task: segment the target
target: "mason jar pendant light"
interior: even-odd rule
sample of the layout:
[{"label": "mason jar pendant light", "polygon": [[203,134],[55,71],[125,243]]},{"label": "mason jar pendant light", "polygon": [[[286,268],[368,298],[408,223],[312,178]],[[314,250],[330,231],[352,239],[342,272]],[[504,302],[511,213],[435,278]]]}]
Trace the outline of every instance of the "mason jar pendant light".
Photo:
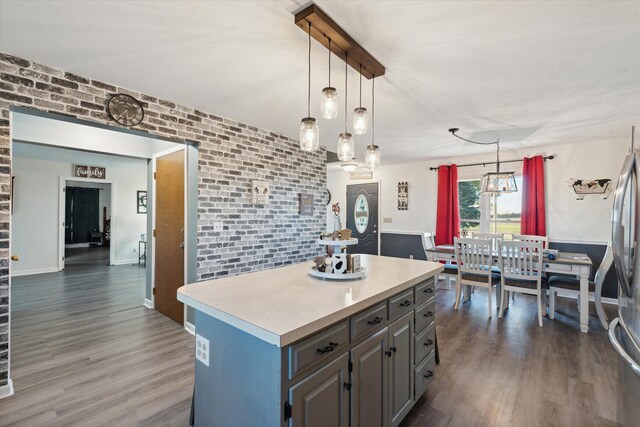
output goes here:
[{"label": "mason jar pendant light", "polygon": [[311,28],[311,24],[309,21],[308,42],[308,116],[302,119],[300,129],[300,147],[302,151],[312,152],[317,150],[319,146],[319,129],[316,123],[316,119],[310,116],[310,84],[311,72],[310,68],[311,64],[311,37],[310,32]]},{"label": "mason jar pendant light", "polygon": [[353,121],[353,133],[359,135],[365,134],[367,130],[367,112],[366,108],[362,107],[362,66],[360,63],[360,83],[359,106],[354,110]]},{"label": "mason jar pendant light", "polygon": [[354,141],[351,133],[347,133],[347,98],[348,92],[347,88],[348,64],[348,53],[345,53],[345,121],[345,127],[344,132],[340,134],[337,147],[337,153],[339,160],[344,161],[348,161],[352,159],[354,155]]},{"label": "mason jar pendant light", "polygon": [[373,170],[378,168],[380,164],[380,151],[378,146],[374,142],[375,128],[374,124],[375,112],[375,74],[372,79],[372,136],[371,143],[368,147],[365,156],[365,163],[367,168]]},{"label": "mason jar pendant light", "polygon": [[337,117],[338,113],[338,107],[337,92],[335,88],[331,86],[331,38],[328,39],[329,49],[328,73],[329,79],[329,83],[327,87],[323,88],[322,92],[321,105],[321,114],[322,118],[327,119],[333,119]]}]

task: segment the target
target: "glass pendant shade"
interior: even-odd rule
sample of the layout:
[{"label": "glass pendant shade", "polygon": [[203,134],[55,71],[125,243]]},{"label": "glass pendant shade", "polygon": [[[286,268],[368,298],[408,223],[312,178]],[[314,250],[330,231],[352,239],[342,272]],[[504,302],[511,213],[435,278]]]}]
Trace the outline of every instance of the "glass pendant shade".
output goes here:
[{"label": "glass pendant shade", "polygon": [[480,193],[484,194],[485,193],[496,194],[517,192],[517,187],[514,172],[492,172],[482,175],[481,189]]},{"label": "glass pendant shade", "polygon": [[347,164],[342,164],[341,166],[344,171],[349,173],[353,171],[357,168],[357,164],[351,163],[345,163]]},{"label": "glass pendant shade", "polygon": [[367,132],[368,120],[367,113],[367,109],[363,107],[359,107],[354,110],[353,119],[353,133],[359,135],[365,134]]},{"label": "glass pendant shade", "polygon": [[321,105],[321,114],[322,118],[327,119],[333,119],[337,117],[338,113],[338,105],[337,92],[335,88],[331,87],[326,87],[322,90]]},{"label": "glass pendant shade", "polygon": [[380,151],[378,145],[370,145],[367,150],[365,157],[365,163],[368,169],[374,170],[378,168],[380,164]]},{"label": "glass pendant shade", "polygon": [[319,129],[316,123],[316,119],[311,117],[307,117],[302,120],[300,128],[300,148],[304,151],[310,152],[318,150],[319,145]]},{"label": "glass pendant shade", "polygon": [[354,141],[351,133],[346,132],[340,134],[337,147],[337,155],[340,161],[348,161],[352,159],[354,155]]}]

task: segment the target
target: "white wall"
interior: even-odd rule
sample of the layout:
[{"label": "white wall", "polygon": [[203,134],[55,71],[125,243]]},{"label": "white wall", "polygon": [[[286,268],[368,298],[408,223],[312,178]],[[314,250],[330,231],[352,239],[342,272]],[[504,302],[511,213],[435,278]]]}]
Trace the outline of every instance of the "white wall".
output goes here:
[{"label": "white wall", "polygon": [[[57,271],[58,263],[59,229],[58,225],[63,221],[59,217],[59,177],[71,178],[74,160],[70,158],[66,162],[14,156],[13,161],[14,189],[12,225],[12,253],[20,256],[20,261],[13,264],[12,274],[19,275]],[[94,165],[101,165],[108,161],[107,172],[107,180],[112,182],[115,199],[112,208],[112,239],[111,244],[115,246],[115,258],[111,260],[112,264],[136,262],[139,236],[146,232],[147,215],[137,214],[136,207],[136,191],[147,189],[147,161],[143,159],[122,159],[122,164],[118,165],[118,157],[93,154],[95,160]],[[43,148],[47,150],[56,150],[52,148]]]},{"label": "white wall", "polygon": [[[541,154],[558,156],[545,163],[545,175],[547,219],[547,232],[551,240],[606,243],[610,234],[610,219],[613,194],[606,200],[598,195],[586,196],[583,201],[576,200],[575,194],[568,184],[569,178],[610,178],[615,187],[624,156],[629,152],[630,139],[615,141],[568,144],[515,151],[501,151],[501,159],[508,160]],[[435,231],[437,194],[437,172],[428,170],[432,166],[454,163],[460,164],[495,161],[495,152],[484,156],[460,157],[379,167],[373,174],[373,181],[381,181],[380,200],[381,205],[380,228],[382,232],[397,231],[409,232],[424,231]],[[343,210],[343,222],[346,209],[346,185],[367,181],[348,181],[347,174],[331,164],[328,169],[328,187],[332,194],[332,203],[339,202]],[[397,183],[406,180],[409,184],[409,210],[397,211]],[[494,170],[492,165],[486,168],[480,167],[459,168],[459,178],[472,178],[481,176],[484,172]],[[521,172],[522,163],[504,164],[500,169]],[[327,229],[331,228],[333,223],[330,205],[327,210]],[[391,218],[392,223],[384,223],[383,218]]]}]

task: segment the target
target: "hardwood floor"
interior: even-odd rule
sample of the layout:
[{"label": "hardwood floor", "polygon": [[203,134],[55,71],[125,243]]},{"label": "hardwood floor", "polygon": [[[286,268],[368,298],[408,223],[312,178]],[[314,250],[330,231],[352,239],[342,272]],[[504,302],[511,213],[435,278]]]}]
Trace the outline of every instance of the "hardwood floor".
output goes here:
[{"label": "hardwood floor", "polygon": [[187,426],[193,383],[194,355],[194,339],[180,325],[155,311],[143,307],[145,270],[137,266],[110,266],[71,262],[63,272],[12,278],[12,334],[11,375],[14,382],[15,395],[0,401],[0,426],[95,426],[120,425]]},{"label": "hardwood floor", "polygon": [[[144,294],[144,269],[136,266],[67,268],[64,273],[13,278],[12,371],[16,395],[0,401],[0,426],[187,426],[193,382],[193,338],[179,325],[157,312],[141,307]],[[435,380],[401,426],[614,426],[617,359],[592,309],[589,334],[580,334],[578,313],[574,302],[561,298],[555,322],[545,317],[543,329],[537,325],[535,299],[518,295],[503,320],[487,318],[485,291],[477,289],[472,302],[463,304],[458,313],[453,310],[454,290],[439,288],[437,292],[437,327],[441,358]]]}]

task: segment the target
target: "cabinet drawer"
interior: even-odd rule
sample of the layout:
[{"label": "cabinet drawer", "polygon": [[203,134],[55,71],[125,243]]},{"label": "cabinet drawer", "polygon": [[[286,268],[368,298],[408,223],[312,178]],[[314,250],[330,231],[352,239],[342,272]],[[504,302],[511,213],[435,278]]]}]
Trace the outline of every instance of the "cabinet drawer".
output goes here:
[{"label": "cabinet drawer", "polygon": [[418,333],[431,324],[435,321],[435,298],[426,302],[419,306],[415,310],[415,329],[417,333]]},{"label": "cabinet drawer", "polygon": [[572,265],[568,264],[558,263],[544,262],[543,265],[545,271],[553,271],[568,272],[572,271]]},{"label": "cabinet drawer", "polygon": [[415,304],[420,304],[434,297],[435,295],[435,281],[433,278],[415,286]]},{"label": "cabinet drawer", "polygon": [[433,323],[423,331],[416,335],[415,340],[415,363],[420,364],[426,356],[430,354],[435,348],[435,323]]},{"label": "cabinet drawer", "polygon": [[328,359],[337,352],[346,348],[348,341],[348,325],[347,320],[320,332],[315,335],[289,347],[289,361],[289,379],[293,378],[307,367]]},{"label": "cabinet drawer", "polygon": [[428,386],[433,380],[435,376],[435,352],[432,352],[415,370],[415,395],[414,399],[417,400],[424,393]]},{"label": "cabinet drawer", "polygon": [[401,316],[411,311],[414,301],[413,288],[389,298],[388,303],[389,319],[393,319]]},{"label": "cabinet drawer", "polygon": [[351,319],[350,323],[351,339],[353,341],[368,333],[376,331],[382,328],[386,322],[387,308],[386,301],[365,311],[355,315]]}]

